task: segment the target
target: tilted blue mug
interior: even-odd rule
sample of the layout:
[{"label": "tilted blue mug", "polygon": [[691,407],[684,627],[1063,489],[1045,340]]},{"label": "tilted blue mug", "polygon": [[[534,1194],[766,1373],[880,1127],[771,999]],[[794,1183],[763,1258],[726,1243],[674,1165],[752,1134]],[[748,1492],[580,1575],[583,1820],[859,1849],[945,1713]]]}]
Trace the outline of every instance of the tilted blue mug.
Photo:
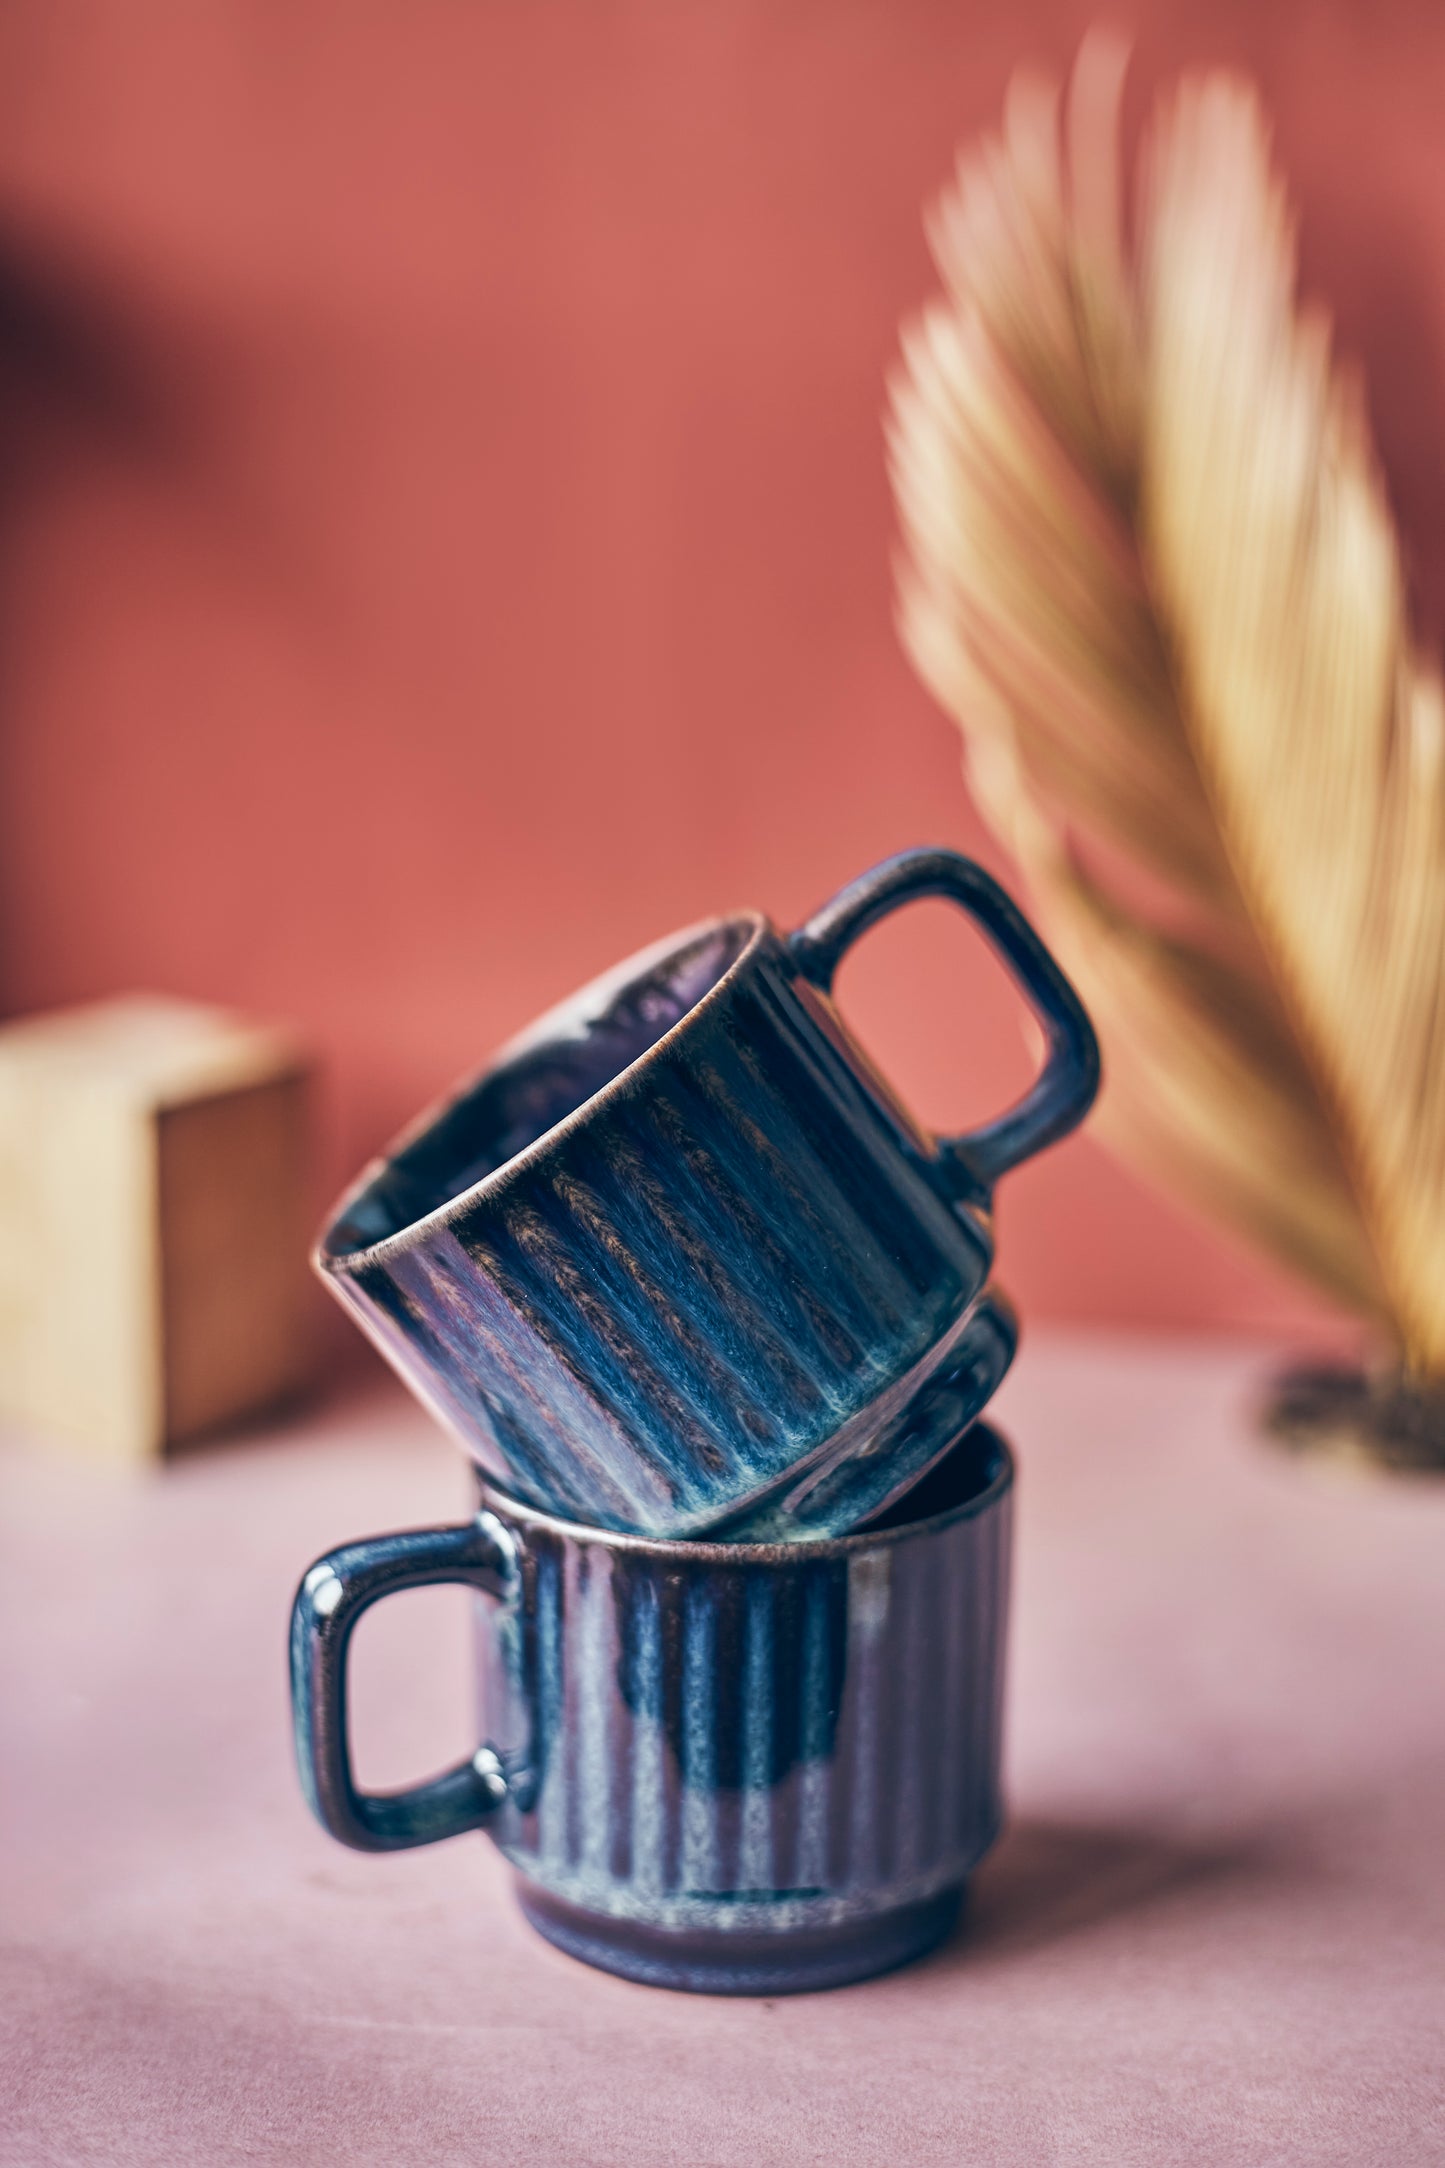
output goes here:
[{"label": "tilted blue mug", "polygon": [[[950,850],[907,852],[856,880],[800,930],[784,937],[756,912],[704,924],[642,952],[550,1013],[451,1098],[421,1118],[344,1199],[315,1252],[317,1268],[404,1378],[503,1486],[538,1507],[593,1524],[652,1535],[831,1535],[860,1522],[915,1480],[996,1385],[1013,1352],[1012,1317],[983,1292],[992,1257],[989,1204],[998,1177],[1078,1124],[1098,1088],[1098,1044],[1075,993],[1018,910],[984,870]],[[1043,1025],[1048,1047],[1043,1071],[1016,1107],[965,1136],[931,1137],[901,1109],[841,1023],[830,992],[848,945],[893,908],[927,895],[949,898],[975,920],[1012,970]]]},{"label": "tilted blue mug", "polygon": [[[302,1787],[324,1828],[356,1849],[390,1851],[485,1828],[512,1864],[524,1913],[548,1939],[583,1960],[651,1984],[714,1992],[764,1994],[839,1985],[905,1962],[939,1941],[957,1920],[966,1881],[999,1830],[1001,1717],[1010,1550],[1011,1458],[999,1434],[977,1423],[877,1527],[838,1540],[768,1546],[650,1539],[576,1526],[524,1506],[483,1481],[475,1520],[352,1543],[316,1562],[296,1592],[291,1635],[292,1690]],[[448,1580],[476,1587],[481,1749],[466,1763],[408,1792],[368,1796],[355,1785],[347,1730],[347,1663],[352,1630],[369,1605],[395,1590]]]}]

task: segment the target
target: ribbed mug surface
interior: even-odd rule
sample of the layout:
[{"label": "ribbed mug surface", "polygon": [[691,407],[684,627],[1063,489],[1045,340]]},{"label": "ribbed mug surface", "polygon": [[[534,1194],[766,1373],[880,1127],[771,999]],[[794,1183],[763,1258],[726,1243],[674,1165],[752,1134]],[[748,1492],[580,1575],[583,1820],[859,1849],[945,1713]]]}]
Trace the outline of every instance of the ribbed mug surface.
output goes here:
[{"label": "ribbed mug surface", "polygon": [[[1080,1121],[1098,1083],[1098,1047],[1076,996],[1015,907],[984,871],[953,852],[906,852],[855,881],[798,932],[784,936],[756,912],[707,924],[641,953],[553,1012],[449,1100],[423,1117],[342,1201],[315,1254],[321,1274],[403,1376],[509,1493],[582,1523],[652,1535],[834,1536],[860,1524],[915,1481],[992,1394],[1014,1353],[1015,1321],[987,1280],[993,1253],[989,1200],[998,1177]],[[831,995],[833,975],[849,944],[888,911],[927,895],[945,895],[979,923],[1010,965],[1046,1030],[1045,1066],[1019,1105],[961,1137],[936,1137],[909,1118],[843,1023]]]},{"label": "ribbed mug surface", "polygon": [[967,1878],[997,1832],[1012,1469],[1003,1441],[979,1425],[913,1509],[949,1500],[927,1520],[838,1541],[770,1547],[648,1543],[532,1517],[484,1485],[483,1502],[515,1548],[515,1576],[503,1606],[478,1598],[481,1735],[497,1755],[507,1791],[490,1831],[518,1872],[523,1909],[549,1939],[596,1964],[661,1984],[739,1992],[834,1984],[902,1961],[949,1931]]}]

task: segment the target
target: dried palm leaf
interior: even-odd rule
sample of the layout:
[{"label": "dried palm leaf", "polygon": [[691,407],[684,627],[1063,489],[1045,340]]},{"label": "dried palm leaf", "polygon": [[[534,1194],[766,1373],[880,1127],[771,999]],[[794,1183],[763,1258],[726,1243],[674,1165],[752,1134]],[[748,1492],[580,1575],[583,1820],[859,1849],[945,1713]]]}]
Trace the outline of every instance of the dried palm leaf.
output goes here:
[{"label": "dried palm leaf", "polygon": [[1254,93],[1222,75],[1186,83],[1157,111],[1144,158],[1133,246],[1123,238],[1117,151],[1122,49],[1095,36],[1079,55],[1064,127],[1055,88],[1023,79],[1010,92],[1002,134],[966,157],[930,228],[945,293],[906,333],[890,428],[891,466],[907,547],[900,571],[900,626],[918,669],[963,730],[974,796],[1027,875],[1042,917],[1097,1013],[1111,1077],[1102,1120],[1119,1149],[1390,1334],[1417,1375],[1445,1378],[1445,718],[1438,681],[1411,639],[1397,546],[1358,398],[1333,365],[1325,321],[1295,309],[1295,232]]}]

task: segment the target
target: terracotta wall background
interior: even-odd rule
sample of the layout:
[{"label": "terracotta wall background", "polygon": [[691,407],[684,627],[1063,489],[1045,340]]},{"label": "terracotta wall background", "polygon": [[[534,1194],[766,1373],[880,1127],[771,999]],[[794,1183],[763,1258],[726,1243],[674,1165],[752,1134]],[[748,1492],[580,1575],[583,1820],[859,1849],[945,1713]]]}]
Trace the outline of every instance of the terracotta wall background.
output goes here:
[{"label": "terracotta wall background", "polygon": [[[327,1057],[318,1202],[398,1121],[546,1003],[669,926],[748,901],[795,920],[863,865],[914,840],[947,840],[1002,865],[968,808],[952,732],[913,681],[892,636],[880,406],[898,319],[931,284],[919,220],[960,139],[994,118],[1016,62],[1065,68],[1093,8],[1042,0],[1009,10],[971,0],[375,0],[14,2],[0,22],[0,999],[7,1013],[139,984],[221,999],[301,1023]],[[1445,314],[1445,12],[1431,6],[1191,2],[1138,8],[1134,105],[1182,63],[1235,61],[1261,78],[1303,208],[1307,272],[1368,368],[1373,411],[1430,623],[1445,593],[1441,356]],[[1303,1327],[1310,1305],[1141,1191],[1083,1139],[1011,1183],[1001,1222],[1006,1277],[1036,1316]],[[980,1114],[1022,1081],[1026,1063],[1011,1001],[982,952],[932,906],[875,935],[845,984],[854,1013],[933,1119]]]}]

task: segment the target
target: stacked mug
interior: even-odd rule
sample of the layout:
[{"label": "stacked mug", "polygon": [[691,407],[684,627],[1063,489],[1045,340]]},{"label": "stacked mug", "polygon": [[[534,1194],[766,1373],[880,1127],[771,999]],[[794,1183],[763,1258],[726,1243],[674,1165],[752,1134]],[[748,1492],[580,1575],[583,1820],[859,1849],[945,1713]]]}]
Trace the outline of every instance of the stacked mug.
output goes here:
[{"label": "stacked mug", "polygon": [[[914,850],[868,872],[789,937],[753,913],[698,926],[631,959],[546,1016],[372,1165],[342,1202],[317,1248],[318,1270],[409,1385],[477,1462],[479,1511],[469,1522],[350,1543],[314,1564],[296,1594],[290,1646],[298,1757],[308,1801],[330,1834],[359,1849],[394,1850],[485,1827],[514,1867],[522,1909],[544,1936],[580,1958],[638,1980],[698,1990],[757,1994],[841,1984],[903,1962],[945,1936],[999,1820],[1000,1719],[1012,1463],[1005,1441],[980,1417],[1015,1353],[1016,1320],[992,1279],[991,1195],[1000,1176],[1078,1124],[1098,1089],[1098,1046],[1077,997],[1022,915],[981,867],[945,850]],[[931,1137],[902,1109],[838,1018],[831,983],[850,943],[901,903],[947,897],[975,920],[1023,986],[1048,1042],[1042,1072],[1017,1106],[967,1136]],[[385,1593],[446,1580],[476,1589],[481,1747],[460,1767],[396,1795],[362,1793],[352,1774],[347,1732],[346,1653],[357,1618]]]}]

